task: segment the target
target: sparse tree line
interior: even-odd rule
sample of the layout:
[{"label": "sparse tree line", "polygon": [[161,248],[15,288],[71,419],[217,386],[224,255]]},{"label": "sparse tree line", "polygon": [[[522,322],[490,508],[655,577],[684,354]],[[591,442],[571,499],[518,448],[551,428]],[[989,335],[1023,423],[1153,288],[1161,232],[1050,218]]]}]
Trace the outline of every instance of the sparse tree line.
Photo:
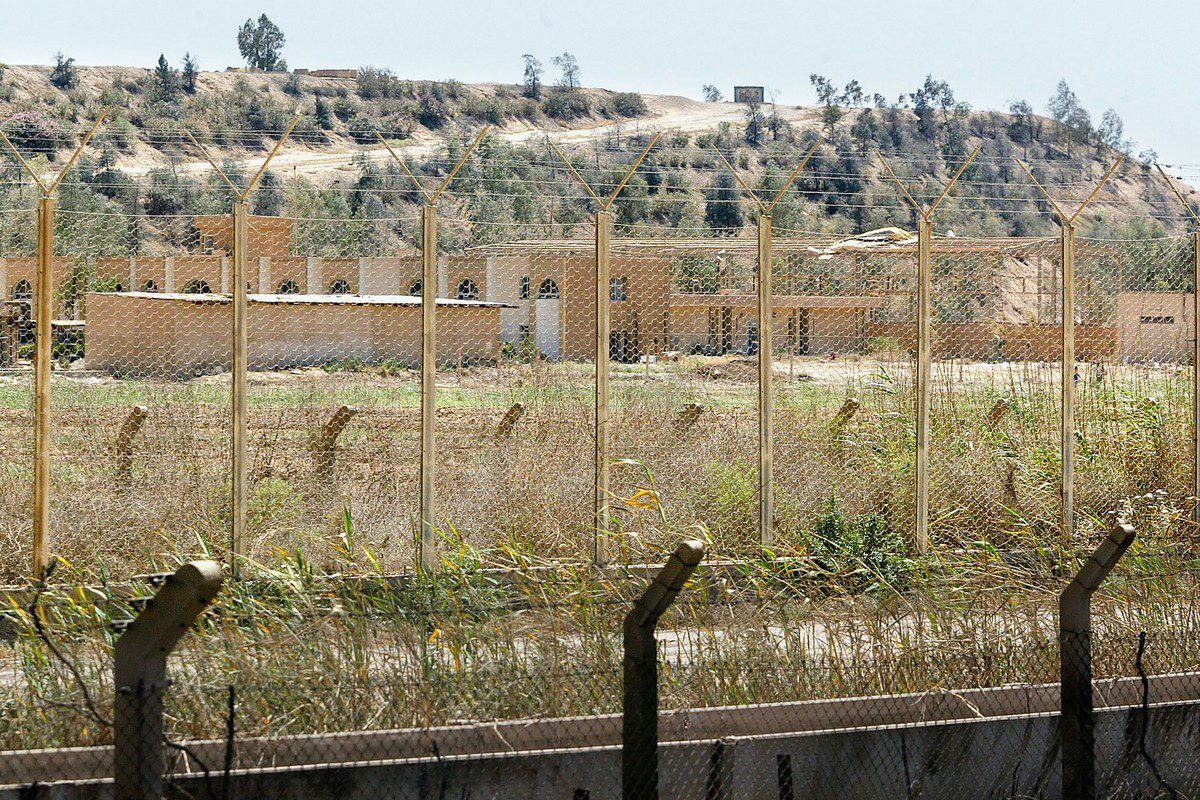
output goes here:
[{"label": "sparse tree line", "polygon": [[[841,87],[825,76],[814,73],[809,76],[818,103],[824,138],[865,152],[879,146],[897,152],[911,145],[938,145],[949,155],[964,155],[968,138],[979,134],[972,130],[971,104],[957,98],[949,84],[930,75],[914,92],[901,94],[893,103],[880,93],[868,94],[856,79]],[[1053,124],[1050,132],[1027,100],[1013,100],[1007,109],[1012,118],[1004,129],[1009,143],[1024,146],[1037,143],[1057,144],[1060,156],[1073,160],[1078,148],[1094,148],[1098,154],[1105,149],[1131,155],[1137,145],[1125,136],[1124,121],[1112,107],[1104,111],[1097,124],[1065,80],[1060,80],[1044,111]],[[776,139],[789,134],[786,125],[779,123],[774,91],[766,112],[758,102],[746,103],[744,140],[755,147],[767,138]],[[909,112],[915,119],[916,136],[912,142],[905,141],[900,112]],[[708,83],[701,88],[706,102],[720,102],[725,98],[717,87]],[[1138,160],[1152,164],[1158,158],[1152,149],[1139,152]],[[848,117],[851,121],[848,130],[843,126]]]},{"label": "sparse tree line", "polygon": [[[1,122],[28,150],[45,152],[51,160],[65,142],[61,127],[86,117],[87,106],[97,104],[111,111],[106,135],[120,152],[130,152],[140,137],[156,147],[155,137],[145,134],[167,126],[186,127],[202,141],[225,147],[255,147],[255,134],[275,134],[288,125],[297,108],[301,114],[294,135],[316,146],[339,134],[359,144],[375,143],[379,135],[402,140],[421,126],[434,131],[454,121],[497,125],[516,118],[535,123],[593,118],[620,120],[647,114],[645,99],[637,92],[591,93],[582,90],[580,63],[567,51],[550,59],[559,76],[549,87],[542,85],[544,67],[534,55],[525,54],[523,80],[515,89],[503,86],[491,93],[468,89],[456,81],[404,81],[387,69],[368,66],[359,68],[353,89],[305,79],[291,72],[275,84],[290,100],[257,91],[248,83],[240,80],[232,90],[197,93],[201,66],[189,51],[176,68],[163,53],[145,80],[116,80],[93,99],[81,90],[75,59],[57,53],[49,77],[52,86],[66,94],[66,103],[52,96],[41,100],[56,113],[51,117],[36,110],[36,103]],[[237,32],[238,47],[249,69],[266,73],[285,73],[288,67],[282,55],[286,36],[265,14],[245,22]],[[14,100],[15,86],[4,87],[0,71],[0,102]]]},{"label": "sparse tree line", "polygon": [[[907,180],[938,180],[979,141],[996,158],[974,162],[964,179],[994,186],[991,195],[1018,200],[1034,199],[1028,184],[1014,180],[1009,154],[1034,159],[1047,182],[1071,178],[1107,149],[1130,151],[1121,118],[1110,108],[1096,126],[1066,83],[1061,81],[1042,118],[1026,100],[1012,103],[1007,114],[971,111],[946,82],[927,77],[920,87],[892,102],[852,80],[842,85],[815,73],[810,78],[820,109],[820,130],[794,130],[781,113],[774,90],[765,103],[747,103],[743,125],[725,124],[702,135],[668,135],[629,183],[615,208],[619,225],[691,228],[726,235],[750,223],[742,193],[711,151],[716,146],[764,192],[776,192],[800,148],[810,146],[819,132],[826,143],[772,213],[779,228],[844,233],[911,221],[891,184],[881,180],[869,156],[875,152],[934,155],[905,164]],[[92,116],[99,105],[116,111],[96,140],[101,155],[81,163],[82,182],[64,194],[64,208],[118,212],[135,220],[114,247],[138,253],[159,241],[188,242],[190,214],[225,212],[225,191],[160,167],[139,184],[117,167],[121,152],[130,152],[145,131],[186,128],[202,140],[229,149],[263,146],[288,125],[297,106],[302,114],[295,135],[311,146],[341,135],[362,145],[374,145],[379,137],[404,138],[418,126],[440,130],[454,123],[499,124],[512,117],[540,121],[595,115],[617,120],[647,113],[639,93],[600,94],[583,90],[579,60],[567,51],[549,59],[553,75],[534,54],[523,54],[520,84],[483,93],[453,81],[404,81],[385,68],[360,67],[353,88],[306,80],[294,73],[272,80],[287,100],[239,78],[231,90],[198,91],[199,63],[187,52],[176,68],[163,53],[145,79],[117,79],[95,97],[84,96],[73,59],[57,54],[49,81],[66,96],[55,101],[56,118],[33,108],[16,112],[0,123],[19,149],[51,156],[66,143],[65,126]],[[591,210],[581,197],[549,195],[542,187],[562,179],[545,148],[506,145],[488,138],[481,149],[485,159],[468,165],[453,186],[465,219],[488,224],[445,237],[500,238],[522,235],[569,235]],[[359,222],[412,217],[418,199],[402,172],[357,159],[354,183],[325,190],[295,179],[285,188],[269,173],[254,212]],[[956,199],[943,218],[962,230],[987,235],[1030,235],[1050,232],[1050,221],[1018,205]],[[238,32],[238,46],[249,67],[267,72],[285,70],[283,32],[264,15],[247,21]],[[617,131],[612,142],[598,142],[590,166],[619,175],[624,156]],[[414,234],[399,223],[380,228],[381,244]],[[12,191],[0,199],[0,207],[27,202]],[[705,100],[721,101],[719,88],[704,86]],[[461,146],[457,130],[451,134],[452,150]],[[437,173],[434,162],[412,168]],[[1151,220],[1138,231],[1162,230]]]}]

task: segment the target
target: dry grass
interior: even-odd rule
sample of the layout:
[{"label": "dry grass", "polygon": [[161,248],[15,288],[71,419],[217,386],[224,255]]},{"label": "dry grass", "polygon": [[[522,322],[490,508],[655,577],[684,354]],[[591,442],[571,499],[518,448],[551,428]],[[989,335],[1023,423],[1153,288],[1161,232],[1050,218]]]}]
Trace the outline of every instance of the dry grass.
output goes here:
[{"label": "dry grass", "polygon": [[[1140,538],[1100,606],[1097,675],[1132,674],[1137,630],[1153,631],[1147,663],[1152,672],[1200,668],[1200,626],[1193,617],[1200,570],[1188,536],[1191,389],[1185,371],[1131,366],[1081,374],[1079,396],[1078,534],[1064,544],[1057,531],[1058,422],[1055,371],[1037,363],[940,365],[935,369],[932,501],[934,552],[920,559],[911,550],[913,439],[911,365],[903,359],[808,360],[795,366],[808,379],[789,381],[782,363],[776,402],[778,548],[767,555],[756,544],[754,383],[729,363],[713,378],[713,360],[691,357],[652,369],[614,367],[615,534],[625,561],[651,559],[685,534],[706,537],[714,557],[739,559],[736,572],[709,572],[664,623],[664,705],[686,707],[1053,681],[1057,667],[1054,601],[1063,574],[1116,517],[1136,524]],[[243,733],[279,734],[614,711],[619,701],[620,621],[640,579],[594,573],[583,566],[590,552],[591,399],[586,365],[536,363],[449,371],[439,378],[440,503],[447,568],[437,583],[390,588],[329,578],[330,574],[380,575],[409,566],[415,511],[418,413],[413,375],[309,371],[252,376],[252,580],[236,584],[180,654],[170,699],[176,736],[219,736],[223,692],[236,685]],[[55,515],[62,587],[45,598],[54,634],[107,703],[112,617],[127,613],[120,600],[66,585],[129,576],[221,548],[226,525],[227,390],[223,377],[174,384],[56,377]],[[78,689],[14,610],[7,615],[15,636],[5,658],[2,747],[103,742],[106,730],[81,720]],[[2,391],[6,439],[4,575],[16,582],[23,572],[28,448],[21,384]],[[306,444],[312,431],[342,402],[362,409],[346,433],[332,485],[315,480]],[[116,491],[109,443],[134,402],[152,407],[138,443],[132,490]],[[503,591],[482,568],[499,565],[525,569],[558,564]],[[496,424],[514,401],[528,409],[510,439],[496,440]],[[839,432],[828,424],[848,396],[862,403],[852,422]],[[693,429],[677,431],[676,412],[693,401],[707,408]],[[1013,408],[994,428],[985,420],[1000,396]],[[645,488],[658,502],[624,503]]]}]

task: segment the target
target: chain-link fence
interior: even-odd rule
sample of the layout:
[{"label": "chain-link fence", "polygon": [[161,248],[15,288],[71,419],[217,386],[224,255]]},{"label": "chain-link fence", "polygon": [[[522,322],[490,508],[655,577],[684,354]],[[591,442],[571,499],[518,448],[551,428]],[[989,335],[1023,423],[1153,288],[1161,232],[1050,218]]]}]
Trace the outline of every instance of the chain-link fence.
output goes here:
[{"label": "chain-link fence", "polygon": [[[1119,239],[1067,224],[1062,236],[998,237],[951,202],[957,233],[931,213],[856,194],[841,199],[869,211],[852,231],[807,202],[841,167],[813,165],[812,183],[762,179],[784,201],[756,231],[742,208],[769,207],[729,186],[698,199],[676,191],[674,169],[744,170],[684,141],[615,153],[545,150],[512,170],[490,138],[421,164],[362,165],[354,189],[275,180],[237,198],[216,182],[182,208],[165,209],[157,193],[126,207],[78,197],[85,180],[62,183],[50,248],[25,188],[0,210],[0,357],[3,583],[38,579],[37,589],[12,589],[0,617],[0,794],[54,781],[82,794],[114,775],[113,726],[165,706],[165,727],[140,739],[162,749],[167,795],[182,797],[637,797],[654,775],[663,798],[1059,796],[1062,788],[1062,639],[1057,594],[1117,521],[1133,523],[1140,537],[1094,601],[1091,654],[1095,783],[1099,796],[1185,797],[1195,793],[1196,626],[1187,610],[1195,596],[1196,240],[1159,234]],[[173,653],[169,680],[124,681],[113,671],[116,642],[158,586],[143,576],[201,556],[221,561],[237,576]],[[706,560],[658,624],[656,653],[621,624],[681,537],[703,541]],[[629,653],[640,640],[640,667],[657,665],[658,747],[629,755]],[[969,171],[953,191],[981,204],[990,184]]]}]

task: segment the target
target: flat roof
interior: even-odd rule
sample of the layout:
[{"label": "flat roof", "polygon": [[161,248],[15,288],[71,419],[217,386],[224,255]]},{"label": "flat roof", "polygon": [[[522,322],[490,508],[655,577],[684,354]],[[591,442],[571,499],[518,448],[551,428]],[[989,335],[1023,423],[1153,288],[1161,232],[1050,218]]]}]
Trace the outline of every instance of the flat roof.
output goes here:
[{"label": "flat roof", "polygon": [[[772,303],[773,308],[792,308],[861,309],[882,307],[888,303],[889,296],[801,295],[787,295],[775,294]],[[675,293],[670,296],[670,304],[672,308],[709,307],[752,308],[757,306],[757,295],[745,293],[731,294],[705,293]],[[912,295],[906,291],[891,294]]]},{"label": "flat roof", "polygon": [[[757,239],[740,237],[710,237],[612,238],[610,244],[612,255],[650,257],[666,257],[686,255],[738,255],[753,258],[757,253]],[[772,249],[776,255],[800,255],[818,259],[846,255],[916,257],[916,239],[897,241],[870,241],[855,236],[780,236],[773,239]],[[469,247],[464,252],[481,256],[592,255],[596,249],[594,239],[570,239],[517,240]],[[974,238],[934,237],[932,245],[934,256],[956,253],[976,253],[1001,255],[1020,254],[1036,246],[1057,243],[1057,238],[1034,237],[1026,238]]]},{"label": "flat roof", "polygon": [[[260,304],[310,305],[389,306],[420,306],[422,301],[420,296],[407,295],[301,294],[269,294],[251,293],[247,295],[247,303]],[[150,300],[187,302],[198,304],[228,304],[233,300],[229,294],[202,293],[121,292],[94,293]],[[457,307],[514,308],[511,304],[473,300],[463,300],[438,297],[435,302],[438,307]]]}]

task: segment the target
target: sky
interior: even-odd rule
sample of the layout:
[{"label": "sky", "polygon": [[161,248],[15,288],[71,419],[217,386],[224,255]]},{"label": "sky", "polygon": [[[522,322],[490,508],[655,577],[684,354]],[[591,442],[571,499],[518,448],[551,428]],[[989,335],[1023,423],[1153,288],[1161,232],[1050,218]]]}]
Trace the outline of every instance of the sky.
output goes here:
[{"label": "sky", "polygon": [[948,82],[959,97],[978,109],[1006,109],[1013,99],[1028,99],[1041,114],[1059,79],[1066,79],[1096,122],[1107,107],[1117,109],[1139,149],[1153,148],[1171,172],[1195,182],[1200,173],[1200,111],[1194,80],[1200,72],[1200,51],[1193,38],[1200,27],[1200,4],[1192,2],[1063,1],[955,2],[791,2],[633,1],[457,0],[451,3],[369,0],[265,2],[108,2],[70,0],[36,3],[0,2],[14,6],[0,35],[0,63],[47,64],[58,50],[86,65],[152,66],[162,52],[176,65],[189,50],[206,70],[241,64],[235,30],[248,17],[266,13],[287,35],[284,56],[291,67],[324,68],[388,67],[402,78],[518,82],[524,52],[539,56],[552,80],[551,57],[566,50],[578,57],[584,85],[701,98],[701,85],[713,83],[729,95],[734,84],[763,84],[778,91],[778,103],[812,105],[811,72],[825,75],[840,85],[857,78],[868,94],[878,92],[892,99],[919,86],[927,73]]}]

